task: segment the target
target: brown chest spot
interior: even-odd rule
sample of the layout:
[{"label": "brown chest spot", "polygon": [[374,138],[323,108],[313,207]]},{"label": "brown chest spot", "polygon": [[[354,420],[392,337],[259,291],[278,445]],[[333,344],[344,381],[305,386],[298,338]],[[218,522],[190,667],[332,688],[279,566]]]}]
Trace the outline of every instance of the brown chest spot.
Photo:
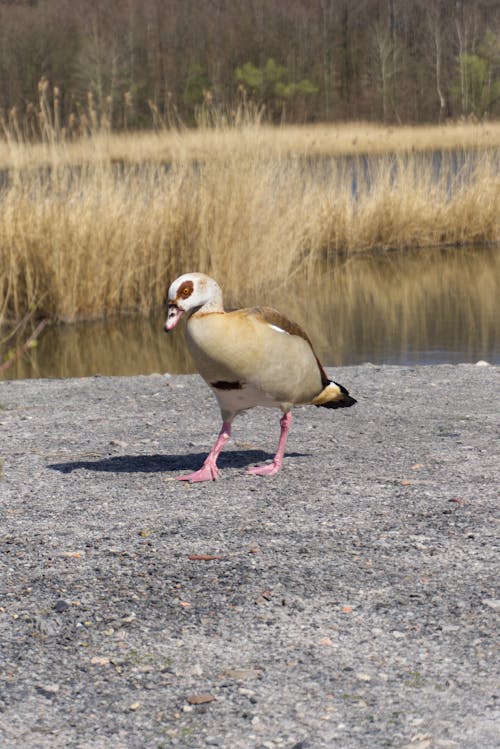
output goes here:
[{"label": "brown chest spot", "polygon": [[215,381],[217,382],[210,383],[213,388],[221,390],[237,390],[242,389],[242,384],[237,381],[233,382],[225,381]]}]

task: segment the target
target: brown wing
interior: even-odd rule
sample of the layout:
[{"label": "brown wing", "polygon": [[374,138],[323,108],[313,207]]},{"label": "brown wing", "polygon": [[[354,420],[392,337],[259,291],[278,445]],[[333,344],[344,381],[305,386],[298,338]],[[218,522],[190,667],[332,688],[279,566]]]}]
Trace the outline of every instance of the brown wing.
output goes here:
[{"label": "brown wing", "polygon": [[277,326],[289,334],[300,337],[307,341],[314,355],[320,370],[322,380],[324,385],[328,384],[330,381],[314,350],[311,340],[307,334],[300,325],[290,320],[277,310],[273,308],[264,306],[250,308],[249,313],[257,315],[269,324]]}]

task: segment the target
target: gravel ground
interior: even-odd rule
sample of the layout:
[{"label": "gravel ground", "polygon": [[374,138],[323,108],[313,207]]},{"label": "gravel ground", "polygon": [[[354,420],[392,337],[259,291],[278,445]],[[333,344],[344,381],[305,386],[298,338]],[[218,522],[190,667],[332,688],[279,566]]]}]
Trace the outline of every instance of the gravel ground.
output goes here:
[{"label": "gravel ground", "polygon": [[310,408],[296,409],[283,471],[273,479],[244,475],[246,466],[272,457],[279,433],[278,412],[256,408],[236,421],[232,440],[219,460],[223,475],[217,483],[188,485],[173,480],[179,472],[198,469],[220,426],[217,407],[203,382],[193,375],[0,382],[0,575],[0,747],[104,749],[163,747],[245,749],[377,749],[383,747],[490,749],[499,746],[498,685],[493,636],[500,603],[495,565],[495,506],[499,485],[500,368],[489,366],[364,367],[337,368],[334,376],[360,401],[354,408],[338,411]]}]

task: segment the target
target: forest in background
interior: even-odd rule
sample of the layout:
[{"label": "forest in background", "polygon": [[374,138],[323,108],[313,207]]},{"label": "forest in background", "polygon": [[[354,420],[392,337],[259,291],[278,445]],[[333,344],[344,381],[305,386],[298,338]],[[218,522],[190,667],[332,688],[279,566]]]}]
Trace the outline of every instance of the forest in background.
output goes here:
[{"label": "forest in background", "polygon": [[231,119],[242,102],[251,103],[268,121],[296,123],[360,120],[400,124],[437,122],[464,117],[481,120],[500,116],[500,0],[81,0],[0,0],[0,113],[3,124],[23,122],[29,133],[36,135],[40,84],[53,99],[55,125],[79,135],[92,125],[107,126],[117,130],[199,123],[212,113]]}]

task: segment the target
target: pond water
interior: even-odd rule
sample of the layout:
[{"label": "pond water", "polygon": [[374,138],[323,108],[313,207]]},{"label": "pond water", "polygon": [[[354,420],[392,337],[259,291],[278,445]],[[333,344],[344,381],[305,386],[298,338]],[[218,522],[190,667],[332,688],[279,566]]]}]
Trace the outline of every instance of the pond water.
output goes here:
[{"label": "pond water", "polygon": [[[377,364],[420,364],[488,361],[500,365],[500,247],[477,250],[473,249],[422,250],[410,252],[360,256],[341,260],[309,280],[299,278],[279,289],[266,289],[250,302],[275,306],[307,330],[323,363],[327,366],[348,365],[370,362]],[[2,379],[42,377],[78,377],[96,375],[128,375],[158,373],[187,373],[193,371],[180,328],[167,335],[162,331],[166,311],[162,309],[147,317],[118,317],[103,321],[71,325],[50,326],[42,333],[37,346],[1,374]],[[228,307],[240,306],[238,299],[225,299]]]}]

